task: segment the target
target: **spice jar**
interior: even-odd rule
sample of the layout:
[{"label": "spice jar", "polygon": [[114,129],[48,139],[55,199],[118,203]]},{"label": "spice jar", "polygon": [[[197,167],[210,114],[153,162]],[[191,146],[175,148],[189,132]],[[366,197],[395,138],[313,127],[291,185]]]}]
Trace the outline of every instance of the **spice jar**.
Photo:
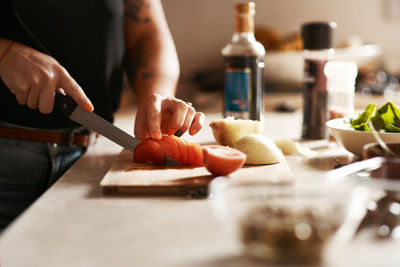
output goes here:
[{"label": "spice jar", "polygon": [[351,117],[354,113],[355,79],[357,75],[357,67],[356,63],[352,62],[347,62],[331,61],[326,64],[324,70],[325,75],[327,79],[328,103],[329,119],[332,119],[346,117]]}]

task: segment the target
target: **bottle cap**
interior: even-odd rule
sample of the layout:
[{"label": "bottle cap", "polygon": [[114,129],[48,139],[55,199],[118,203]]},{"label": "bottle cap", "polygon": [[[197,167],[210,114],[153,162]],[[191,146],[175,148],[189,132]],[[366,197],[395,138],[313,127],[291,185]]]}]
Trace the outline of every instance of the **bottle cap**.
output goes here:
[{"label": "bottle cap", "polygon": [[306,23],[301,26],[301,33],[304,44],[304,49],[315,50],[324,49],[328,49],[332,48],[333,44],[333,36],[334,30],[338,25],[334,22],[312,22],[310,23]]},{"label": "bottle cap", "polygon": [[244,3],[239,3],[235,5],[235,12],[239,14],[247,14],[254,15],[255,13],[255,3],[253,2],[248,2]]},{"label": "bottle cap", "polygon": [[255,3],[253,2],[247,2],[245,3],[240,3],[236,4],[234,9],[235,11],[235,32],[240,33],[253,33],[254,31],[254,23],[255,7]]}]

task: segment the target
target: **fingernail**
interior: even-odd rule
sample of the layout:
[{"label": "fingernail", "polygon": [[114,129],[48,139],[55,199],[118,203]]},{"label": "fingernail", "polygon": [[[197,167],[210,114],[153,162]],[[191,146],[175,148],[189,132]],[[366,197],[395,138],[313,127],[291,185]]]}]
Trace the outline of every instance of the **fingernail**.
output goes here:
[{"label": "fingernail", "polygon": [[167,133],[168,135],[172,135],[177,131],[174,129],[169,129]]},{"label": "fingernail", "polygon": [[184,133],[180,130],[177,131],[173,134],[178,137],[181,137],[183,134]]},{"label": "fingernail", "polygon": [[92,112],[94,109],[93,105],[91,103],[87,103],[86,106],[86,111],[88,112]]},{"label": "fingernail", "polygon": [[195,135],[197,132],[197,130],[195,129],[191,129],[189,132],[190,135]]},{"label": "fingernail", "polygon": [[157,131],[153,132],[152,138],[158,140],[162,139],[161,138],[161,133]]}]

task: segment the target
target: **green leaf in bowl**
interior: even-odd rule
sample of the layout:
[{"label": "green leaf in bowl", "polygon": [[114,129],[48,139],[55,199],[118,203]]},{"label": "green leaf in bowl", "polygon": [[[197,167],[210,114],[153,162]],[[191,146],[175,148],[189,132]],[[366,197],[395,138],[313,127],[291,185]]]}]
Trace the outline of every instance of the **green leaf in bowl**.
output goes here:
[{"label": "green leaf in bowl", "polygon": [[360,131],[371,131],[369,127],[368,126],[368,122],[374,114],[376,109],[376,105],[374,104],[369,104],[366,108],[364,112],[359,115],[358,118],[354,119],[351,120],[350,123],[352,127],[353,128]]},{"label": "green leaf in bowl", "polygon": [[371,121],[376,131],[381,132],[393,132],[400,133],[400,111],[393,102],[389,102],[384,105],[377,110],[375,104],[369,104],[366,108],[364,112],[359,115],[356,119],[352,119],[350,122],[351,127],[356,130],[363,131],[371,131],[371,129],[368,125],[368,122]]},{"label": "green leaf in bowl", "polygon": [[384,130],[388,132],[400,132],[400,128],[396,126],[395,127],[395,123],[400,123],[400,112],[393,102],[388,102],[377,111],[377,112],[382,119],[385,125]]}]

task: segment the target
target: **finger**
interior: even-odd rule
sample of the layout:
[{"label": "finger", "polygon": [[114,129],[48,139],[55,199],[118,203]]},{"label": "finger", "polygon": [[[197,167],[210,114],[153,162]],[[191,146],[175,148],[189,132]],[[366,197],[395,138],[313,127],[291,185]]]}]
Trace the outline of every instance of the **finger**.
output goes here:
[{"label": "finger", "polygon": [[172,114],[171,118],[167,132],[168,135],[173,135],[177,130],[181,128],[185,120],[186,115],[188,107],[186,103],[181,100],[173,98],[167,98],[162,101],[162,112],[166,111],[170,111]]},{"label": "finger", "polygon": [[28,94],[26,103],[29,108],[34,109],[38,108],[40,92],[42,88],[36,87],[30,89]]},{"label": "finger", "polygon": [[188,106],[188,107],[185,119],[183,126],[179,129],[180,135],[181,135],[187,131],[191,125],[196,113],[194,108],[190,106]]},{"label": "finger", "polygon": [[15,94],[17,101],[20,105],[26,105],[27,101],[27,97],[29,93],[30,89],[28,88],[29,89],[20,90],[16,90],[14,94]]},{"label": "finger", "polygon": [[40,92],[39,99],[38,108],[39,106],[39,111],[44,114],[47,114],[51,112],[53,108],[54,104],[55,90],[54,86],[49,85],[41,90]]},{"label": "finger", "polygon": [[170,127],[170,123],[172,119],[172,112],[168,111],[166,112],[161,112],[161,130],[162,134],[167,134],[168,131]]},{"label": "finger", "polygon": [[146,122],[147,120],[148,135],[155,140],[160,140],[161,138],[161,131],[160,127],[161,121],[161,101],[159,98],[155,98],[157,99],[152,100],[147,103],[147,109],[146,118],[147,116]]},{"label": "finger", "polygon": [[143,114],[139,111],[136,115],[135,119],[134,134],[135,137],[140,140],[143,140],[150,137],[148,133],[149,132],[147,126],[146,122],[145,124],[146,119],[144,114]]},{"label": "finger", "polygon": [[65,91],[61,88],[57,88],[57,91],[62,94],[65,95],[66,95]]},{"label": "finger", "polygon": [[189,134],[191,135],[195,135],[196,133],[200,131],[204,124],[205,116],[202,112],[196,112],[196,113],[193,120],[189,130]]},{"label": "finger", "polygon": [[76,83],[76,82],[68,73],[64,68],[60,67],[61,69],[61,75],[59,79],[59,84],[56,86],[62,88],[65,92],[65,93],[75,100],[75,101],[83,110],[88,112],[92,112],[94,108],[91,102],[85,94],[81,87]]}]

